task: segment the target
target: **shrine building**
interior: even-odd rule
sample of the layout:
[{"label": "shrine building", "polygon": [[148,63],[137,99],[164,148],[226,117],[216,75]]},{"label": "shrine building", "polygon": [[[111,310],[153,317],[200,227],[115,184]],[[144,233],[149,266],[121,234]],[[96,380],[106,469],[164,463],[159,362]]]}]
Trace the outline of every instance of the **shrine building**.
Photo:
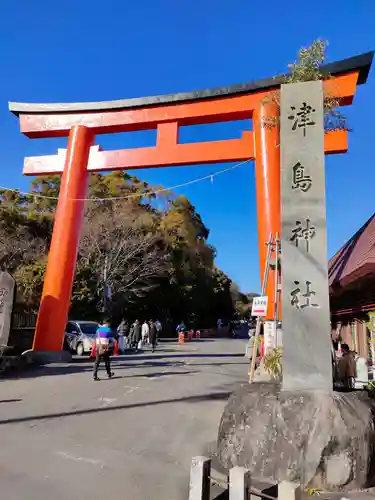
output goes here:
[{"label": "shrine building", "polygon": [[369,364],[375,366],[375,354],[374,350],[375,334],[375,214],[373,214],[365,224],[357,231],[329,261],[329,272],[330,302],[332,329],[332,339],[347,343],[351,349],[355,350],[360,355],[369,360]]}]

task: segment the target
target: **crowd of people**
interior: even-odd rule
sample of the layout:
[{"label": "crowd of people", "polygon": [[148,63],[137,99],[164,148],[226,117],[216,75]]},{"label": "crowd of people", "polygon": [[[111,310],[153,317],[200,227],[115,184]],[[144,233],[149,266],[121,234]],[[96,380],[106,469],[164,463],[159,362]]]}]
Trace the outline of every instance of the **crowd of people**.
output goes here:
[{"label": "crowd of people", "polygon": [[[124,317],[116,329],[116,334],[112,328],[109,321],[105,321],[97,330],[92,355],[95,358],[93,376],[94,380],[99,380],[98,375],[98,371],[101,361],[104,362],[107,374],[110,379],[115,374],[111,372],[110,357],[113,352],[115,341],[118,341],[118,349],[119,353],[124,353],[126,349],[131,348],[136,352],[142,349],[144,345],[149,345],[154,353],[158,341],[163,329],[161,322],[158,320],[146,320],[141,324],[137,318],[131,325]],[[177,333],[185,332],[186,328],[185,324],[182,320],[176,328]]]},{"label": "crowd of people", "polygon": [[109,320],[99,326],[96,333],[94,355],[95,360],[94,363],[93,377],[95,381],[99,380],[98,375],[98,371],[101,361],[104,362],[108,378],[112,378],[114,374],[111,370],[110,361],[110,357],[113,352],[114,341],[117,340],[119,352],[122,353],[128,348],[132,348],[136,351],[142,349],[143,345],[150,345],[154,353],[157,343],[158,337],[162,330],[162,325],[159,320],[153,321],[154,320],[144,321],[142,326],[137,318],[130,326],[126,319],[122,319],[117,329],[116,335],[111,327]]},{"label": "crowd of people", "polygon": [[[162,331],[162,323],[158,320],[146,320],[141,324],[137,318],[130,326],[126,319],[122,319],[117,329],[117,334],[115,334],[108,321],[99,326],[96,333],[95,346],[95,355],[94,370],[93,374],[94,380],[98,380],[98,369],[101,361],[104,362],[108,377],[110,378],[115,374],[111,372],[110,357],[113,351],[114,339],[118,341],[119,352],[122,353],[128,348],[132,348],[136,351],[141,350],[144,345],[149,345],[154,353],[157,344],[158,338]],[[349,391],[355,389],[355,382],[357,375],[357,368],[358,360],[355,352],[351,351],[347,344],[341,344],[341,354],[338,359],[332,345],[332,356],[334,381],[339,382],[343,385],[344,389]],[[248,333],[249,339],[247,350],[247,356],[251,359],[253,352],[253,346],[255,339],[254,330],[251,326]],[[182,320],[175,330],[178,334],[187,330],[185,324]],[[256,356],[262,356],[261,342],[256,350]],[[262,338],[262,331],[260,337]]]},{"label": "crowd of people", "polygon": [[123,318],[117,329],[119,349],[120,352],[124,352],[126,348],[132,348],[136,351],[142,349],[143,345],[148,345],[152,347],[152,352],[154,352],[156,347],[158,338],[162,331],[162,323],[158,320],[146,320],[141,324],[137,318],[130,326],[126,319]]}]

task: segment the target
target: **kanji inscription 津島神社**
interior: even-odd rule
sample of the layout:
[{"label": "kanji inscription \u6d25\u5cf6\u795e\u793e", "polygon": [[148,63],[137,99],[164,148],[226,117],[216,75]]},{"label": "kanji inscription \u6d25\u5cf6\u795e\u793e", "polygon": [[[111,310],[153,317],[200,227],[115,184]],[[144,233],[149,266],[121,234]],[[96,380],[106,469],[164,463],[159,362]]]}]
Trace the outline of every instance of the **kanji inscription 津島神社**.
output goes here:
[{"label": "kanji inscription \u6d25\u5cf6\u795e\u793e", "polygon": [[330,319],[328,285],[328,265],[326,245],[326,217],[324,151],[324,131],[323,86],[321,81],[281,85],[281,138],[280,142],[281,162],[281,250],[283,341],[283,390],[332,390],[332,374],[330,340]]},{"label": "kanji inscription \u6d25\u5cf6\u795e\u793e", "polygon": [[296,106],[290,106],[290,115],[288,116],[289,120],[292,120],[293,122],[292,130],[295,131],[299,128],[301,128],[305,137],[306,135],[306,129],[316,123],[313,119],[313,114],[314,116],[316,110],[306,102],[303,102],[297,110]]},{"label": "kanji inscription \u6d25\u5cf6\u795e\u793e", "polygon": [[311,289],[311,282],[306,280],[305,285],[305,293],[301,290],[299,281],[295,281],[296,288],[291,292],[291,305],[295,307],[300,310],[308,307],[312,307],[319,308],[318,304],[312,302],[312,298],[316,295],[315,291]]},{"label": "kanji inscription \u6d25\u5cf6\u795e\u793e", "polygon": [[305,174],[305,167],[298,161],[293,167],[293,174],[292,189],[298,189],[303,192],[307,192],[311,188],[312,184],[312,179],[310,175]]},{"label": "kanji inscription \u6d25\u5cf6\u795e\u793e", "polygon": [[304,224],[300,221],[296,221],[295,226],[292,230],[292,235],[289,239],[292,243],[293,241],[298,248],[299,244],[299,240],[303,240],[305,243],[306,252],[309,252],[310,245],[310,241],[315,237],[316,231],[315,226],[312,225],[310,219],[306,218]]}]

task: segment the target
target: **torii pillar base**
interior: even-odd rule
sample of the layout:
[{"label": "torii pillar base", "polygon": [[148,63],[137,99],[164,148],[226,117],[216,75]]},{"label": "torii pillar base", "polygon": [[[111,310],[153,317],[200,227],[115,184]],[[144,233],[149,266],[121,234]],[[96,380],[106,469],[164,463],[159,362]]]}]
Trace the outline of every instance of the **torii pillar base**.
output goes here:
[{"label": "torii pillar base", "polygon": [[25,360],[27,365],[45,365],[53,363],[71,363],[72,359],[72,355],[70,352],[62,350],[60,351],[41,351],[29,350],[22,353],[22,358]]}]

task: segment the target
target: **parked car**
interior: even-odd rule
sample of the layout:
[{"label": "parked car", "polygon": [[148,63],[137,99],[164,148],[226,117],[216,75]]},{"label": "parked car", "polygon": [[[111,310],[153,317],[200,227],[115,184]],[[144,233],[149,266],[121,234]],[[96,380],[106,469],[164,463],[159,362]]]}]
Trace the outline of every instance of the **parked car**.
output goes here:
[{"label": "parked car", "polygon": [[64,349],[65,349],[80,356],[91,352],[92,346],[95,341],[96,333],[99,323],[88,321],[70,321],[67,323],[64,340]]}]

